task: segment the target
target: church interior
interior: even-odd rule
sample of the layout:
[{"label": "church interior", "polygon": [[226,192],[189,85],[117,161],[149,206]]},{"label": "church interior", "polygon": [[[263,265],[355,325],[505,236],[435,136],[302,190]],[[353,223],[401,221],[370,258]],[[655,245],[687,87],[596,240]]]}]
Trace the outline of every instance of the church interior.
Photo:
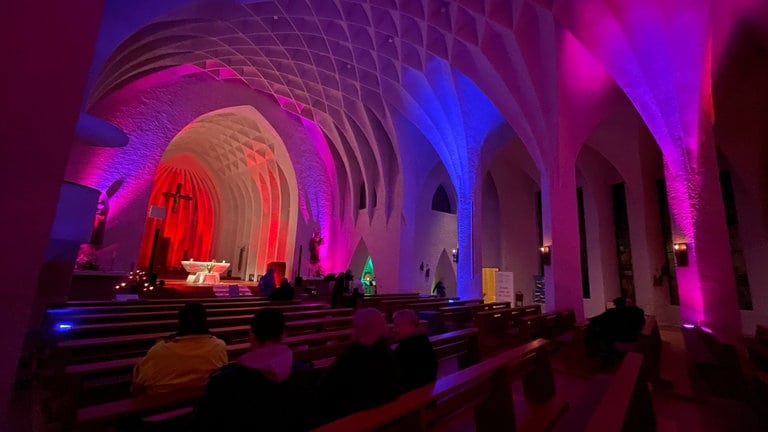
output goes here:
[{"label": "church interior", "polygon": [[[332,345],[358,305],[379,307],[390,319],[396,305],[416,309],[441,361],[435,389],[320,426],[317,430],[569,430],[768,430],[768,72],[768,2],[755,0],[83,0],[76,2],[9,2],[3,6],[2,52],[8,66],[1,86],[4,202],[4,261],[9,263],[1,292],[0,419],[6,430],[126,430],[115,419],[145,422],[138,430],[171,430],[165,413],[192,405],[195,398],[163,403],[86,387],[84,370],[98,366],[101,379],[141,357],[183,302],[198,299],[207,306],[209,325],[245,325],[226,310],[256,310],[264,274],[296,283],[296,299],[284,311],[315,319],[308,331],[289,316],[287,339],[312,337]],[[645,326],[638,339],[608,370],[595,370],[583,348],[588,319],[604,314],[620,296],[645,311]],[[342,312],[330,299],[334,275],[349,270],[365,296]],[[83,386],[74,398],[51,408],[43,401],[62,388]],[[247,330],[223,337],[229,351],[247,340]],[[132,350],[117,351],[119,338],[135,338]],[[86,317],[82,320],[52,318],[57,310]],[[146,322],[128,321],[127,314],[142,312]],[[114,343],[114,356],[94,356]],[[419,410],[402,408],[419,397]]]}]

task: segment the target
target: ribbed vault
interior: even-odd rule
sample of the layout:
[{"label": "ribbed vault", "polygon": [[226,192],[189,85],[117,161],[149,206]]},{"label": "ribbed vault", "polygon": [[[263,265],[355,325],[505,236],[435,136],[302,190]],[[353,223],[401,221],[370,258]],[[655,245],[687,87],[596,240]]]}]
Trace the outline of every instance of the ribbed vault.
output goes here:
[{"label": "ribbed vault", "polygon": [[[295,0],[251,2],[200,2],[179,9],[152,22],[124,41],[111,55],[91,93],[91,103],[127,83],[158,70],[180,64],[193,64],[220,79],[237,80],[251,87],[274,95],[285,109],[316,121],[336,148],[350,180],[348,187],[353,196],[358,184],[365,183],[370,198],[374,189],[383,189],[388,218],[391,211],[392,188],[399,173],[398,154],[393,122],[388,110],[409,103],[408,73],[424,74],[434,59],[441,59],[474,81],[490,97],[532,152],[535,161],[542,162],[535,144],[549,141],[556,129],[543,112],[551,112],[555,106],[554,76],[555,60],[525,48],[518,40],[540,39],[542,44],[555,48],[554,22],[546,10],[524,1],[459,2],[373,1],[368,2]],[[462,143],[450,143],[452,149],[460,149]],[[418,127],[431,128],[413,119]]]}]

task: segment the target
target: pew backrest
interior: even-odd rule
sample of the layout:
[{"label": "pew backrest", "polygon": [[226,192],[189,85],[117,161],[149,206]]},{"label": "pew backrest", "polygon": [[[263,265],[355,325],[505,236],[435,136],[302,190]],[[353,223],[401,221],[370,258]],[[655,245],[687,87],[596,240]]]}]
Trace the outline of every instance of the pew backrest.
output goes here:
[{"label": "pew backrest", "polygon": [[643,355],[632,352],[626,355],[618,370],[612,379],[607,390],[587,425],[586,432],[611,432],[655,430],[655,415],[648,385],[641,375],[641,370],[643,363]]},{"label": "pew backrest", "polygon": [[475,409],[476,431],[481,432],[498,430],[500,424],[506,424],[509,430],[514,430],[515,421],[514,404],[510,389],[512,379],[523,378],[523,384],[526,389],[538,388],[538,393],[531,390],[525,392],[527,399],[542,403],[551,399],[554,395],[553,381],[546,356],[548,342],[540,339],[497,355],[473,366],[438,380],[433,384],[419,388],[404,394],[394,401],[376,408],[361,411],[314,429],[315,432],[324,432],[394,430],[429,430],[449,420],[463,409]]},{"label": "pew backrest", "polygon": [[[72,319],[71,324],[71,330],[64,332],[57,332],[58,338],[62,340],[81,338],[108,337],[118,335],[139,334],[150,331],[154,333],[162,331],[172,333],[178,326],[178,319],[163,319],[145,320],[130,322],[124,322],[92,324],[83,324]],[[293,311],[290,306],[280,308],[288,321],[336,317],[351,316],[354,310],[350,308],[305,310]],[[249,323],[254,313],[242,314],[235,312],[230,315],[215,316],[206,318],[208,325],[213,328],[225,326],[245,325]]]},{"label": "pew backrest", "polygon": [[[144,395],[137,397],[115,401],[79,409],[77,413],[77,422],[78,428],[97,428],[125,419],[165,412],[192,404],[202,395],[203,389],[195,388],[161,395]],[[471,346],[477,335],[476,329],[467,329],[435,336],[430,338],[440,361],[457,356],[471,356],[476,350]],[[332,362],[333,358],[321,359],[313,357],[316,367],[328,367]],[[333,354],[338,355],[345,345],[339,344]],[[541,342],[530,349],[537,349],[545,345],[545,341]],[[317,349],[316,354],[320,355],[323,351]]]}]

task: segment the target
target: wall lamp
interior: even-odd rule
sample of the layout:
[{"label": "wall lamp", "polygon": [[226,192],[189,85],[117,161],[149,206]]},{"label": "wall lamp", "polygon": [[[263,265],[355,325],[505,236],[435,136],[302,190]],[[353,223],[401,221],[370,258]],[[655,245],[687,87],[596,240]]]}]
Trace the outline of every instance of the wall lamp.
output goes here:
[{"label": "wall lamp", "polygon": [[545,265],[550,265],[551,263],[551,245],[545,245],[539,248],[541,259],[542,264]]},{"label": "wall lamp", "polygon": [[674,243],[673,246],[674,254],[677,267],[688,267],[688,247],[687,243]]},{"label": "wall lamp", "polygon": [[458,247],[452,250],[452,254],[453,262],[458,263]]}]

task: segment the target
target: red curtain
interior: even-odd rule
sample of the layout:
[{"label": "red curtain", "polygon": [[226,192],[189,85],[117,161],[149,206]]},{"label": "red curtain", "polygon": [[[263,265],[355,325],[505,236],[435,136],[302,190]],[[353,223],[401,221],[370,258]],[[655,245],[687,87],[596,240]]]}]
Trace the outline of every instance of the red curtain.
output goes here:
[{"label": "red curtain", "polygon": [[[148,219],[143,237],[139,260],[140,266],[147,268],[149,263],[155,228],[160,228],[160,236],[156,253],[155,270],[172,269],[180,268],[182,260],[192,259],[204,261],[217,258],[211,256],[214,225],[213,183],[203,167],[190,157],[172,164],[161,162],[155,177],[150,198],[150,205],[167,208],[165,220]],[[180,195],[191,197],[191,201],[178,198],[177,211],[173,212],[174,198],[163,193],[176,194],[178,184],[181,184]]]}]

